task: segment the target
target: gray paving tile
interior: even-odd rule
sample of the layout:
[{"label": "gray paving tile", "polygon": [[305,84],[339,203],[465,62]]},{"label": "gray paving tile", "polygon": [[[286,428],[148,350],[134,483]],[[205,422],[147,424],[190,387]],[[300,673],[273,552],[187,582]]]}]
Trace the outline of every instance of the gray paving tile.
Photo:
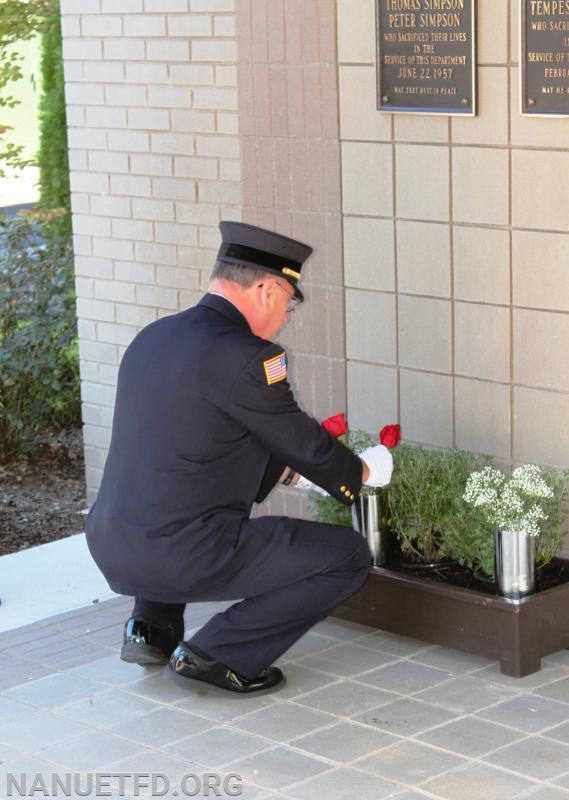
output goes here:
[{"label": "gray paving tile", "polygon": [[561,777],[554,780],[553,783],[558,786],[565,789],[569,790],[569,771],[567,774]]},{"label": "gray paving tile", "polygon": [[286,700],[300,696],[314,690],[329,686],[339,681],[338,677],[312,669],[299,662],[287,662],[281,663],[277,662],[282,668],[286,678],[286,685],[278,692],[279,700]]},{"label": "gray paving tile", "polygon": [[148,747],[163,747],[170,743],[186,738],[190,735],[207,730],[216,723],[185,711],[174,708],[161,707],[158,709],[115,725],[107,729],[109,733],[143,744]]},{"label": "gray paving tile", "polygon": [[159,707],[157,703],[117,690],[109,690],[94,696],[73,703],[58,707],[57,713],[69,719],[97,728],[104,728],[147,713]]},{"label": "gray paving tile", "polygon": [[214,728],[168,745],[165,748],[168,752],[194,764],[199,764],[208,769],[218,769],[231,762],[248,757],[274,747],[274,743],[252,734],[218,726]]},{"label": "gray paving tile", "polygon": [[[144,748],[139,750],[134,754],[121,759],[111,762],[105,766],[105,772],[128,774],[130,777],[125,782],[125,789],[136,795],[136,787],[134,783],[134,773],[147,773],[151,776],[146,779],[152,791],[153,775],[157,786],[160,790],[181,781],[185,775],[193,772],[197,773],[201,772],[190,759],[183,760],[172,754],[161,751]],[[120,788],[119,777],[111,779],[113,785]],[[140,795],[147,791],[143,787],[139,787]],[[165,776],[163,780],[160,776]]]},{"label": "gray paving tile", "polygon": [[335,639],[327,636],[322,636],[309,632],[300,639],[282,655],[283,659],[287,661],[297,659],[310,654],[336,646],[339,642]]},{"label": "gray paving tile", "polygon": [[477,716],[517,728],[528,733],[538,733],[557,724],[567,721],[567,705],[547,698],[543,698],[533,694],[524,694],[511,699],[507,700],[489,708],[479,711]]},{"label": "gray paving tile", "polygon": [[549,664],[553,664],[569,669],[569,649],[564,649],[553,653],[549,654],[542,659],[542,663],[544,662],[549,665]]},{"label": "gray paving tile", "polygon": [[270,694],[258,697],[250,696],[222,696],[221,689],[218,694],[205,690],[197,692],[186,692],[183,700],[176,704],[176,707],[214,722],[227,722],[250,712],[270,705],[275,702],[274,696]]},{"label": "gray paving tile", "polygon": [[495,704],[513,696],[518,697],[518,693],[513,693],[502,686],[493,684],[474,675],[452,678],[441,686],[428,689],[417,694],[417,698],[440,705],[458,713],[471,713]]},{"label": "gray paving tile", "polygon": [[393,661],[395,657],[383,652],[359,646],[353,643],[334,646],[326,650],[303,657],[297,661],[302,665],[341,677],[353,677],[364,672]]},{"label": "gray paving tile", "polygon": [[22,716],[33,714],[36,710],[36,709],[14,699],[10,699],[4,695],[5,696],[0,696],[0,719],[5,723]]},{"label": "gray paving tile", "polygon": [[495,752],[485,755],[483,760],[508,770],[540,780],[549,780],[566,773],[569,765],[569,745],[537,736],[533,736],[507,746]]},{"label": "gray paving tile", "polygon": [[[400,694],[414,694],[426,689],[449,681],[452,677],[452,673],[406,660],[383,666],[359,676],[360,682]],[[439,690],[444,692],[444,686]]]},{"label": "gray paving tile", "polygon": [[131,743],[105,732],[96,731],[87,734],[70,742],[56,745],[45,749],[42,754],[43,757],[59,764],[63,767],[78,772],[94,772],[113,762],[138,752],[142,749],[138,743]]},{"label": "gray paving tile", "polygon": [[0,744],[0,764],[6,761],[12,760],[17,758],[21,758],[24,754],[20,749],[16,749],[15,747],[11,747],[5,744]]},{"label": "gray paving tile", "polygon": [[231,727],[253,733],[280,742],[285,742],[293,738],[330,725],[336,723],[338,717],[293,703],[278,701],[271,705],[235,719],[231,723]]},{"label": "gray paving tile", "polygon": [[364,798],[392,798],[399,787],[374,775],[351,768],[341,767],[315,777],[299,785],[293,787],[289,791],[296,800],[313,800],[321,797],[327,800],[351,800],[355,797]]},{"label": "gray paving tile", "polygon": [[434,645],[414,639],[381,631],[376,631],[355,640],[357,644],[362,646],[380,650],[387,653],[401,657],[411,656],[432,649]]},{"label": "gray paving tile", "polygon": [[89,697],[105,690],[104,686],[72,674],[58,673],[24,685],[8,690],[5,695],[7,698],[17,700],[40,708],[49,709],[68,702],[85,697]]},{"label": "gray paving tile", "polygon": [[547,800],[569,800],[569,792],[562,789],[553,787],[551,784],[543,784],[525,793],[517,796],[521,800]]},{"label": "gray paving tile", "polygon": [[411,660],[461,675],[490,666],[489,659],[484,657],[458,651],[453,649],[436,646],[430,649],[425,650],[411,657]]},{"label": "gray paving tile", "polygon": [[101,657],[91,664],[86,665],[71,671],[75,671],[85,678],[98,682],[110,685],[119,685],[131,682],[148,676],[156,672],[156,668],[150,668],[124,662],[120,658],[113,654],[111,654],[105,649]]},{"label": "gray paving tile", "polygon": [[295,702],[323,711],[327,711],[336,715],[349,717],[362,712],[367,709],[377,707],[394,699],[394,694],[350,680],[342,680],[342,681],[298,697]]},{"label": "gray paving tile", "polygon": [[59,671],[56,667],[49,667],[45,665],[26,665],[22,664],[21,668],[15,669],[8,674],[2,674],[0,677],[0,692],[5,693],[10,689],[15,688],[39,679],[55,674]]},{"label": "gray paving tile", "polygon": [[296,752],[285,747],[276,747],[252,757],[231,763],[232,770],[242,776],[244,781],[251,784],[273,790],[286,790],[289,785],[308,779],[331,769],[330,764],[317,759]]},{"label": "gray paving tile", "polygon": [[449,710],[411,698],[401,698],[382,706],[370,709],[355,717],[357,721],[373,726],[387,732],[400,736],[411,736],[443,723],[456,719],[457,715]]},{"label": "gray paving tile", "polygon": [[488,765],[473,762],[423,784],[421,788],[437,797],[446,800],[507,800],[518,797],[522,791],[530,788],[535,785],[526,779]]},{"label": "gray paving tile", "polygon": [[298,749],[342,764],[346,764],[394,743],[397,741],[396,737],[382,731],[376,730],[365,725],[349,721],[341,721],[331,727],[308,734],[292,740],[291,745]]},{"label": "gray paving tile", "polygon": [[542,735],[548,738],[567,743],[569,744],[569,721],[553,727],[542,732]]},{"label": "gray paving tile", "polygon": [[[39,758],[33,755],[26,755],[0,764],[0,796],[8,795],[10,789],[12,798],[27,795],[37,797],[44,796],[40,788],[37,793],[30,794],[35,777],[40,774],[47,786],[51,788],[53,773],[59,774],[64,779],[60,766],[43,758]],[[12,778],[18,783],[16,787],[12,782]]]},{"label": "gray paving tile", "polygon": [[43,712],[17,718],[10,722],[0,725],[0,741],[13,746],[21,751],[37,753],[52,744],[74,738],[88,731],[86,726],[50,713]]},{"label": "gray paving tile", "polygon": [[344,641],[352,641],[362,636],[373,632],[375,630],[367,626],[341,619],[332,617],[329,617],[324,620],[316,624],[310,631],[323,636],[327,636]]},{"label": "gray paving tile", "polygon": [[[569,677],[565,677],[534,690],[535,694],[569,704]],[[568,720],[569,718],[569,708],[568,710]]]},{"label": "gray paving tile", "polygon": [[450,753],[432,748],[422,743],[410,741],[404,741],[393,745],[356,762],[351,766],[379,775],[385,779],[411,786],[421,784],[433,777],[466,763],[465,759]]},{"label": "gray paving tile", "polygon": [[501,673],[498,661],[484,669],[476,671],[476,676],[495,684],[510,688],[514,691],[519,693],[532,690],[567,676],[567,671],[562,667],[542,662],[542,668],[536,672],[521,678],[512,677]]},{"label": "gray paving tile", "polygon": [[525,734],[507,727],[471,716],[466,716],[420,734],[415,738],[428,744],[466,756],[477,757],[523,738]]}]

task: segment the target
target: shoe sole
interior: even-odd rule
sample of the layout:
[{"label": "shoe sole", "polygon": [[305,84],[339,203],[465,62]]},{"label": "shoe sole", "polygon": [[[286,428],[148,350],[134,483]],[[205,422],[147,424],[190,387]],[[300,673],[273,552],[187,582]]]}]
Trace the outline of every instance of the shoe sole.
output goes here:
[{"label": "shoe sole", "polygon": [[122,645],[120,659],[128,663],[134,663],[142,666],[163,665],[168,663],[169,659],[159,648],[148,645],[133,643],[127,643]]},{"label": "shoe sole", "polygon": [[237,698],[258,697],[266,694],[273,693],[283,688],[286,684],[286,678],[284,675],[280,682],[268,688],[256,690],[248,692],[236,692],[229,689],[225,689],[209,682],[195,678],[188,677],[178,674],[168,665],[163,672],[163,679],[193,693],[204,695],[210,692],[216,696],[227,698]]}]

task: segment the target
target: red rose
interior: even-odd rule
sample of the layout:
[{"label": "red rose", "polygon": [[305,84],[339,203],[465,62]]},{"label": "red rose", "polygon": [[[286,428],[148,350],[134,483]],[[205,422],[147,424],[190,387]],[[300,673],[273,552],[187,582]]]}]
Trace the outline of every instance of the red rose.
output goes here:
[{"label": "red rose", "polygon": [[340,413],[326,419],[321,422],[322,427],[331,435],[335,437],[338,437],[348,432],[348,427],[344,413]]},{"label": "red rose", "polygon": [[401,437],[400,425],[387,425],[383,427],[378,436],[380,443],[391,449],[397,445]]}]

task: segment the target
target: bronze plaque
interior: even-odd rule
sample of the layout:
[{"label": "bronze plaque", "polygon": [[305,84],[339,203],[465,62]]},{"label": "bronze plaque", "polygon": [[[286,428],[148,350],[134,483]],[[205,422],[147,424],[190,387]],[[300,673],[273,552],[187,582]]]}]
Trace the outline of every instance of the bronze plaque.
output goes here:
[{"label": "bronze plaque", "polygon": [[569,116],[569,0],[522,0],[521,27],[521,76],[522,114]]},{"label": "bronze plaque", "polygon": [[472,115],[476,113],[475,90],[475,12],[476,0],[377,0],[378,106],[380,111],[390,111]]}]

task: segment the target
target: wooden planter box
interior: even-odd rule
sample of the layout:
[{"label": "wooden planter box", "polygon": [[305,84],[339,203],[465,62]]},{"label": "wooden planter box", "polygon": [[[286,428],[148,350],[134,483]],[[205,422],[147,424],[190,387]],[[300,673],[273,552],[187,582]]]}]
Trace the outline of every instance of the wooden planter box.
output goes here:
[{"label": "wooden planter box", "polygon": [[369,626],[490,658],[499,660],[502,673],[516,677],[522,677],[540,669],[542,656],[569,647],[569,582],[535,594],[516,602],[447,584],[424,581],[420,578],[383,568],[372,568],[363,587],[334,612],[336,616]]}]

